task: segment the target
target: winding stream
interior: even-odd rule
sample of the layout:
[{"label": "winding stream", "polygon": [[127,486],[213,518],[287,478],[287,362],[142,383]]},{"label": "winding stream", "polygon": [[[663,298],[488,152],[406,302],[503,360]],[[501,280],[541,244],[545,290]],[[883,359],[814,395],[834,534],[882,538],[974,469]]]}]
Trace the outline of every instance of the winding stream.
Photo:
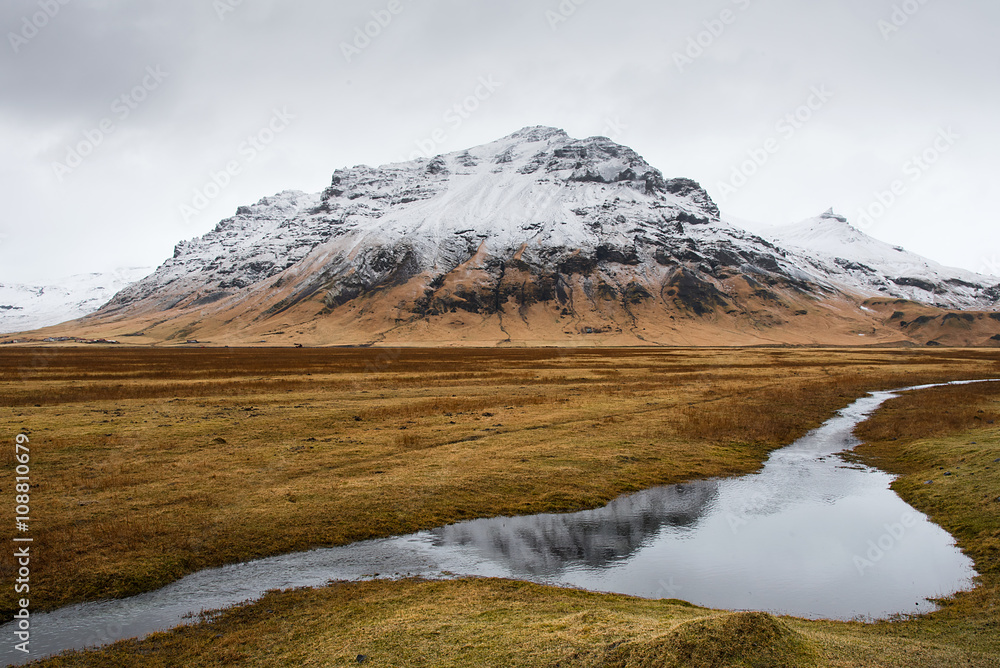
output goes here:
[{"label": "winding stream", "polygon": [[[1,626],[0,658],[5,663],[21,663],[65,650],[105,644],[190,622],[188,615],[259,598],[266,590],[323,585],[329,581],[414,576],[436,578],[466,575],[512,578],[652,598],[677,598],[712,608],[761,610],[810,618],[871,619],[934,610],[929,599],[972,588],[975,574],[971,560],[959,551],[950,535],[904,502],[889,487],[893,476],[872,468],[848,463],[837,454],[860,444],[852,430],[887,400],[902,392],[940,386],[926,385],[874,393],[862,398],[795,443],[772,453],[760,472],[738,478],[700,481],[652,489],[620,498],[599,509],[569,514],[474,520],[411,535],[287,555],[197,572],[161,589],[126,599],[82,604],[31,617],[30,657],[14,649],[14,622]],[[992,381],[960,381],[949,385]]]}]

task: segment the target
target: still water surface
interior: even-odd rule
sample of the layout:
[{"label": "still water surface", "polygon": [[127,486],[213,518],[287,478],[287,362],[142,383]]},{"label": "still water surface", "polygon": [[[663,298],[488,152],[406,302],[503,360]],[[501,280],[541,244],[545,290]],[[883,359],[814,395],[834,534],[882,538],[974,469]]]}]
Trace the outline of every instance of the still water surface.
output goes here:
[{"label": "still water surface", "polygon": [[[851,431],[885,401],[901,392],[934,386],[921,386],[865,396],[795,443],[772,454],[760,472],[739,478],[701,481],[652,489],[618,499],[600,509],[569,514],[475,520],[416,534],[282,556],[195,573],[164,588],[128,599],[82,604],[31,617],[31,659],[162,630],[190,621],[184,616],[259,598],[265,591],[375,577],[470,575],[511,578],[654,598],[677,598],[712,608],[767,611],[813,618],[869,619],[934,610],[929,598],[945,596],[973,587],[973,563],[957,549],[950,535],[904,502],[889,487],[893,477],[879,470],[848,463],[837,454],[860,444]],[[7,664],[28,658],[13,649],[13,624],[0,628],[0,658]]]}]

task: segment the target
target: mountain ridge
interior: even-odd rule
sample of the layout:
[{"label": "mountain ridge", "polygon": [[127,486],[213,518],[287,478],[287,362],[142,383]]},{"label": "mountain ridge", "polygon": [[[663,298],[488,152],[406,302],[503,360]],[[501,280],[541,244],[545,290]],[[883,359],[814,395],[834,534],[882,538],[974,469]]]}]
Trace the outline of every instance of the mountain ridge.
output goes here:
[{"label": "mountain ridge", "polygon": [[[922,287],[895,281],[889,270],[800,246],[807,235],[776,241],[726,224],[706,191],[689,178],[666,178],[633,150],[602,136],[576,140],[557,128],[534,125],[482,146],[407,162],[335,170],[329,187],[317,195],[288,190],[243,207],[203,237],[178,244],[173,256],[148,277],[122,290],[96,313],[71,326],[103,333],[131,327],[154,343],[209,337],[234,343],[295,342],[329,345],[430,344],[501,345],[563,343],[575,345],[821,343],[916,341],[866,300],[915,301]],[[988,311],[996,308],[999,288],[938,273],[927,308]],[[988,340],[993,320],[982,313],[968,333],[948,339],[976,346]],[[830,212],[812,221],[849,226],[844,218]]]}]

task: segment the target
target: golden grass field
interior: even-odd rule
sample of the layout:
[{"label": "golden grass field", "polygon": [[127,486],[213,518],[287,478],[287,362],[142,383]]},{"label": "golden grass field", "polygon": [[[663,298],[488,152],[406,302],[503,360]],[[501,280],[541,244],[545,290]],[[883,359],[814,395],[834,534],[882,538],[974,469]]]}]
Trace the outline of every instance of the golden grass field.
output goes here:
[{"label": "golden grass field", "polygon": [[[32,452],[33,610],[154,589],[202,567],[424,529],[471,517],[584,509],[647,486],[756,471],[770,450],[790,442],[869,390],[967,378],[1000,377],[1000,353],[988,350],[794,349],[269,349],[9,348],[0,351],[0,433],[30,435]],[[981,385],[921,392],[895,400],[864,425],[861,455],[902,476],[896,484],[903,497],[950,530],[977,565],[983,584],[923,618],[872,625],[820,622],[708,611],[676,602],[647,601],[492,580],[375,582],[273,594],[257,604],[229,611],[203,625],[46,662],[41,665],[201,666],[354,665],[359,654],[370,656],[370,665],[567,666],[1000,665],[1000,502],[998,428],[1000,387]],[[13,590],[2,590],[5,620],[13,613]],[[0,566],[8,583],[14,566],[6,553]],[[3,465],[13,468],[13,447],[3,448]]]}]

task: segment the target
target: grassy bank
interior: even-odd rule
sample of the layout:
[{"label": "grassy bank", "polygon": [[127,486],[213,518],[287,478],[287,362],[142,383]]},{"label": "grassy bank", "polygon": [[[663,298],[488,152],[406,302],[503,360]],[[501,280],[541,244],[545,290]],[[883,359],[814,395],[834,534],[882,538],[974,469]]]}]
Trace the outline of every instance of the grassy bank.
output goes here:
[{"label": "grassy bank", "polygon": [[906,501],[923,512],[954,536],[959,547],[974,560],[980,579],[978,588],[943,602],[941,612],[909,622],[882,627],[885,632],[908,638],[945,639],[951,643],[988,652],[1000,666],[1000,425],[1000,382],[934,389],[913,393],[890,401],[877,415],[861,426],[857,433],[868,443],[857,450],[865,462],[899,475],[892,488]]}]

